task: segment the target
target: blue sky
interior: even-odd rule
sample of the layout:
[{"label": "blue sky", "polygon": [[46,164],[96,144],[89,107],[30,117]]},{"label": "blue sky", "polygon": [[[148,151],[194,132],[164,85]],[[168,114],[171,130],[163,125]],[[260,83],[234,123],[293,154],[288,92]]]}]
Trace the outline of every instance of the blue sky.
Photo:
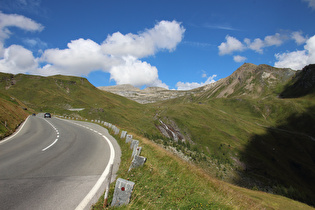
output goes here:
[{"label": "blue sky", "polygon": [[194,88],[213,82],[230,75],[245,62],[290,68],[298,70],[311,63],[315,63],[315,0],[172,0],[74,0],[53,0],[0,0],[0,72],[36,74],[46,76],[58,74],[86,77],[94,86],[105,86],[128,83],[138,87],[155,86],[181,90]]}]

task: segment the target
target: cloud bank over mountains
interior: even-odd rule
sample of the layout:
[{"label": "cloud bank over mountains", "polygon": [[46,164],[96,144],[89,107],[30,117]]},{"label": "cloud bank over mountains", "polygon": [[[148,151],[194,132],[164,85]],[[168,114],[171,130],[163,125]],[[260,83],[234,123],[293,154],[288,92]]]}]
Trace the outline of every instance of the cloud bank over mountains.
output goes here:
[{"label": "cloud bank over mountains", "polygon": [[[62,49],[57,48],[41,51],[38,57],[34,56],[32,51],[20,45],[12,45],[5,47],[5,41],[12,36],[11,27],[16,27],[27,32],[40,32],[44,30],[44,26],[37,22],[21,15],[13,14],[5,14],[0,11],[0,71],[14,74],[21,73],[26,73],[47,76],[59,74],[65,75],[82,76],[88,76],[91,72],[100,70],[110,74],[110,79],[115,81],[118,84],[131,84],[138,87],[147,86],[155,86],[169,88],[167,84],[163,83],[159,78],[158,69],[149,63],[142,60],[147,57],[154,56],[161,51],[173,52],[179,44],[183,41],[185,29],[180,22],[163,20],[157,23],[151,28],[135,34],[132,33],[124,34],[117,32],[108,35],[102,43],[97,43],[93,40],[80,38],[69,42],[66,48]],[[259,54],[263,54],[265,49],[272,46],[278,46],[282,45],[289,40],[293,41],[298,45],[304,45],[304,50],[298,50],[290,52],[278,53],[274,54],[276,61],[274,64],[275,67],[291,68],[297,70],[311,63],[315,63],[315,36],[310,37],[304,36],[302,31],[296,31],[289,33],[277,33],[261,38],[250,39],[246,38],[241,41],[235,37],[226,34],[225,40],[217,47],[219,56],[233,55],[233,60],[238,63],[248,60],[245,56],[235,55],[244,51],[253,51]],[[207,79],[203,82],[177,82],[176,87],[179,90],[186,90],[195,88],[215,82],[216,74],[205,78]],[[23,41],[28,47],[37,46],[45,46],[44,49],[47,48],[47,44],[39,39],[25,39]],[[310,7],[314,9],[314,0],[304,0],[308,2]]]},{"label": "cloud bank over mountains", "polygon": [[154,55],[161,50],[174,51],[183,38],[185,29],[178,21],[160,21],[152,28],[137,34],[122,34],[119,32],[114,33],[106,38],[103,43],[99,44],[89,39],[82,39],[72,40],[65,49],[48,49],[44,51],[40,57],[35,58],[30,50],[18,45],[12,45],[7,48],[3,48],[5,39],[9,38],[11,33],[8,29],[10,27],[17,27],[27,31],[39,31],[43,30],[43,26],[28,18],[18,15],[9,15],[0,13],[2,20],[0,24],[0,69],[5,72],[10,73],[24,73],[37,74],[46,76],[58,74],[80,76],[87,76],[91,71],[100,70],[110,73],[110,79],[114,80],[118,84],[131,84],[138,87],[145,86],[157,86],[167,88],[169,87],[159,79],[157,68],[139,59]]},{"label": "cloud bank over mountains", "polygon": [[[241,52],[247,50],[252,50],[262,55],[264,48],[274,46],[279,46],[283,44],[287,40],[294,40],[297,45],[301,45],[304,44],[304,50],[297,50],[292,52],[278,53],[275,54],[276,61],[274,65],[275,67],[284,68],[290,68],[294,70],[299,70],[308,64],[315,63],[315,35],[310,38],[307,38],[303,36],[301,31],[295,31],[290,34],[285,34],[275,33],[277,34],[267,36],[263,39],[257,38],[252,40],[245,38],[243,42],[240,41],[236,38],[228,35],[225,37],[226,41],[221,43],[218,47],[219,53],[220,56],[231,54],[235,52]],[[244,62],[247,58],[236,54],[233,58],[235,62]]]},{"label": "cloud bank over mountains", "polygon": [[297,50],[292,52],[280,53],[279,53],[275,55],[278,61],[275,63],[275,67],[280,67],[291,68],[296,70],[300,70],[301,69],[305,66],[309,64],[314,64],[315,62],[315,35],[310,38],[306,40],[306,42],[304,46],[304,50]]}]

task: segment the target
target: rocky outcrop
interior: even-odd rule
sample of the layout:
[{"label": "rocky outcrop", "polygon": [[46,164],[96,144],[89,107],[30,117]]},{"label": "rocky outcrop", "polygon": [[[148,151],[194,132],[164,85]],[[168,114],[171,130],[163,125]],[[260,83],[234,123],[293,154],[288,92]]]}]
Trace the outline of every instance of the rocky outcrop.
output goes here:
[{"label": "rocky outcrop", "polygon": [[124,85],[109,86],[97,87],[101,90],[113,93],[130,99],[142,104],[153,103],[159,101],[161,101],[176,98],[182,96],[184,96],[187,92],[188,91],[183,91],[169,90],[164,88],[158,87],[148,87],[142,90],[131,85],[126,84]]},{"label": "rocky outcrop", "polygon": [[[282,87],[290,81],[295,76],[297,72],[291,69],[285,68],[276,68],[265,64],[257,65],[249,63],[245,63],[229,76],[219,80],[214,83],[209,84],[202,87],[187,91],[168,90],[160,87],[149,87],[143,90],[141,90],[131,85],[121,85],[105,87],[99,87],[99,89],[120,95],[143,104],[166,100],[184,96],[194,96],[194,100],[200,101],[209,99],[210,98],[225,98],[242,97],[259,98],[267,96],[280,94],[279,87]],[[314,75],[310,69],[314,69],[315,68],[311,65],[299,75],[308,78],[314,78],[309,75]],[[313,88],[312,84],[315,84],[309,79],[303,79],[304,83],[303,84],[308,86],[309,90]],[[296,85],[300,87],[300,84]]]},{"label": "rocky outcrop", "polygon": [[229,76],[218,81],[200,88],[199,93],[197,92],[196,96],[200,98],[218,98],[241,97],[246,97],[257,98],[265,96],[271,94],[275,94],[275,89],[279,83],[283,85],[291,79],[293,75],[295,75],[296,71],[290,69],[282,68],[276,68],[265,64],[257,65],[249,63],[245,63]]}]

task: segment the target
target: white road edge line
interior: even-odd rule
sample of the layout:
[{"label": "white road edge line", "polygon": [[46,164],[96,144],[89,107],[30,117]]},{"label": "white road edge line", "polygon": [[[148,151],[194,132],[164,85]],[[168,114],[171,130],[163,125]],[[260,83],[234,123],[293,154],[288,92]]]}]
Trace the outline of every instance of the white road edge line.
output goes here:
[{"label": "white road edge line", "polygon": [[28,116],[25,121],[24,121],[22,125],[18,130],[17,132],[16,132],[12,135],[1,141],[0,140],[0,145],[8,141],[19,133],[22,129],[26,123],[30,116]]},{"label": "white road edge line", "polygon": [[[96,183],[90,191],[75,209],[76,210],[81,210],[86,209],[88,204],[90,203],[93,198],[97,193],[104,182],[109,173],[110,168],[111,164],[114,164],[115,152],[114,147],[111,142],[105,135],[101,135],[107,142],[109,144],[110,150],[110,158],[108,164],[98,180],[97,181]],[[86,127],[72,121],[58,118],[56,119],[63,120],[64,120],[77,125],[85,128],[88,130],[90,130],[96,132],[95,130],[90,128],[87,125]],[[90,208],[91,207],[87,208],[90,209]]]},{"label": "white road edge line", "polygon": [[[114,147],[109,139],[104,135],[100,134],[107,142],[109,144],[110,150],[110,158],[108,164],[100,177],[94,186],[81,202],[76,208],[75,210],[81,210],[85,209],[90,202],[96,194],[104,182],[109,173],[110,167],[110,165],[114,163],[115,153]],[[77,125],[79,125],[79,124],[72,122],[73,123]],[[93,130],[95,133],[96,131],[92,129],[91,129],[88,130]]]}]

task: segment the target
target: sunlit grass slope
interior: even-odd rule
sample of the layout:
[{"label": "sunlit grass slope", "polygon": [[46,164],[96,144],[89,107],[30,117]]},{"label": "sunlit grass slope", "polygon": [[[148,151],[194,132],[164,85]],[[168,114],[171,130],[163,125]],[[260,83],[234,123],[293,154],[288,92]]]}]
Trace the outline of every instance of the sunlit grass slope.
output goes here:
[{"label": "sunlit grass slope", "polygon": [[[157,132],[151,120],[154,113],[152,109],[148,106],[142,105],[120,96],[110,93],[102,91],[90,84],[87,79],[78,77],[63,76],[57,75],[58,76],[45,77],[19,74],[17,75],[7,74],[1,73],[0,92],[6,95],[17,98],[23,102],[27,106],[39,112],[48,112],[75,117],[81,117],[89,119],[96,119],[105,120],[115,124],[119,124],[124,127],[130,127],[132,130],[141,132],[144,129],[150,132]],[[69,111],[70,108],[84,108],[84,110],[79,112]]]}]

